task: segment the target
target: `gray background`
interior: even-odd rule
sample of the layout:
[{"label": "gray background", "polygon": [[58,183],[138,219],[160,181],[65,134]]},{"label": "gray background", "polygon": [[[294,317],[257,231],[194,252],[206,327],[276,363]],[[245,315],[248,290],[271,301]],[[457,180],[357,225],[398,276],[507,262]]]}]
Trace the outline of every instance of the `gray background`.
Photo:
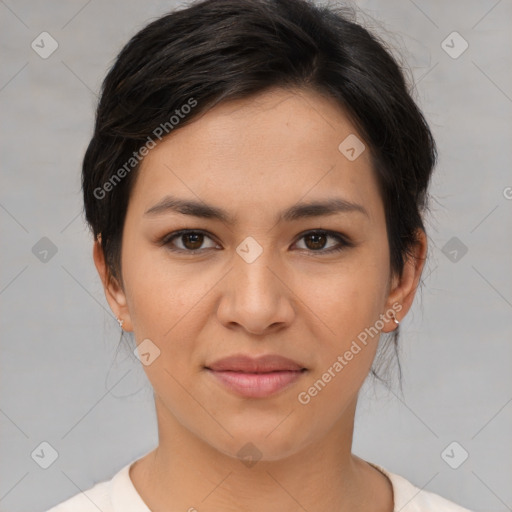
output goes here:
[{"label": "gray background", "polygon": [[[179,2],[120,0],[27,1],[0,0],[2,63],[0,77],[2,180],[0,195],[2,262],[0,269],[1,338],[0,475],[0,511],[41,511],[111,476],[122,466],[152,449],[158,441],[151,390],[138,361],[127,349],[117,352],[119,329],[108,307],[92,259],[92,241],[81,216],[80,163],[91,134],[96,96],[102,79],[123,44],[147,22],[175,7]],[[413,483],[477,511],[512,511],[512,363],[511,324],[512,304],[512,199],[511,146],[512,119],[511,40],[512,4],[511,0],[453,1],[359,1],[369,27],[378,30],[407,61],[416,84],[416,96],[437,138],[440,156],[431,191],[435,198],[427,224],[431,246],[424,284],[411,311],[401,324],[404,395],[367,382],[362,392],[356,420],[354,453],[409,478]],[[30,46],[42,31],[48,31],[60,46],[51,56],[43,60]],[[440,43],[455,30],[469,43],[469,48],[456,59],[446,53]],[[30,456],[46,440],[58,453],[58,459],[45,470]],[[470,457],[455,470],[440,455],[453,440],[460,444],[450,454],[456,462],[466,450]],[[45,256],[33,248],[45,236],[58,250]],[[461,49],[461,40],[448,41],[454,52]]]}]

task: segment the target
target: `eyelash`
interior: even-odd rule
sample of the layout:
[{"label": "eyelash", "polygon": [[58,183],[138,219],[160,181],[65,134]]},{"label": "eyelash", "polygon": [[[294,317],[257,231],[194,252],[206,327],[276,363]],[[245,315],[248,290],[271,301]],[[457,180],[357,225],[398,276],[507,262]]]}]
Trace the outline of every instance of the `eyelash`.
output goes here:
[{"label": "eyelash", "polygon": [[[355,245],[345,236],[340,233],[327,230],[310,230],[300,234],[298,241],[309,235],[314,234],[327,235],[327,237],[336,239],[341,245],[337,247],[326,250],[318,249],[320,250],[300,249],[311,253],[328,254],[339,252]],[[209,249],[196,249],[194,250],[178,249],[170,247],[172,241],[186,234],[202,234],[213,240],[213,238],[206,231],[189,229],[184,229],[167,234],[158,241],[159,245],[167,246],[170,251],[181,253],[196,254]]]}]

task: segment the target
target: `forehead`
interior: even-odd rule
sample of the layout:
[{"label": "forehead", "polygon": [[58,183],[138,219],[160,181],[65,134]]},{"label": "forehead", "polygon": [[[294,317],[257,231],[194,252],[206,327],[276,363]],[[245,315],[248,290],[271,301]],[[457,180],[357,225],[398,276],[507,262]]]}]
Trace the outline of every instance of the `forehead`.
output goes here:
[{"label": "forehead", "polygon": [[[365,204],[370,216],[376,216],[382,208],[369,152],[352,124],[340,106],[333,100],[311,91],[274,89],[243,100],[230,101],[216,106],[164,138],[143,160],[133,190],[129,208],[145,211],[167,194],[223,205],[225,209],[244,210],[248,218],[253,217],[254,208],[261,212],[287,206],[292,202],[317,199],[335,193],[349,201]],[[351,158],[354,152],[346,153],[348,139],[350,147],[356,145],[356,159]]]}]

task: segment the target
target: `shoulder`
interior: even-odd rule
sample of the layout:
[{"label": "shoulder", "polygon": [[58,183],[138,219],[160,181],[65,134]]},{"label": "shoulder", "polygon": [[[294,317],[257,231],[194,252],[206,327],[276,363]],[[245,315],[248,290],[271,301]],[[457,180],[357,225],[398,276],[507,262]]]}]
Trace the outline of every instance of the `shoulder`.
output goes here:
[{"label": "shoulder", "polygon": [[51,508],[46,512],[98,512],[98,509],[104,512],[113,512],[110,489],[111,485],[111,480],[97,483],[94,486],[87,490],[79,493]]},{"label": "shoulder", "polygon": [[53,507],[45,512],[150,512],[150,510],[144,502],[133,485],[129,474],[130,468],[134,461],[125,465],[109,480],[102,481],[85,491],[77,494]]},{"label": "shoulder", "polygon": [[407,512],[471,512],[470,510],[444,498],[437,494],[420,489],[402,476],[390,472],[378,465],[371,463],[370,464],[382,472],[388,477],[392,484],[394,496],[394,511]]}]

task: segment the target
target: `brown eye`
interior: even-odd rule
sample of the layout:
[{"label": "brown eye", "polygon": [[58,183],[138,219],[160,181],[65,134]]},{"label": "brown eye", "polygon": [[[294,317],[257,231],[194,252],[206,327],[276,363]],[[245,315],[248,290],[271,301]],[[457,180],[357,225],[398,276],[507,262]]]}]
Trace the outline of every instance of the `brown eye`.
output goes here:
[{"label": "brown eye", "polygon": [[[189,253],[200,252],[207,249],[214,249],[218,247],[211,237],[206,233],[199,230],[181,230],[167,235],[160,241],[161,245],[167,246],[169,250],[176,252]],[[303,234],[299,240],[305,240],[305,246],[304,250],[311,253],[327,254],[343,250],[354,245],[348,238],[340,233],[321,230],[315,230]],[[202,247],[206,240],[211,240],[210,246]],[[336,243],[328,245],[329,240],[338,241]]]},{"label": "brown eye", "polygon": [[[302,235],[301,240],[305,241],[306,250],[323,254],[340,251],[348,247],[352,247],[353,245],[347,238],[338,233],[331,232],[320,230],[312,231]],[[332,245],[325,250],[324,250],[329,239],[335,240],[339,243]]]},{"label": "brown eye", "polygon": [[324,233],[314,233],[307,235],[303,238],[306,240],[306,245],[309,249],[316,250],[324,248],[328,238]]},{"label": "brown eye", "polygon": [[203,242],[204,236],[202,233],[189,233],[181,235],[181,239],[183,243],[186,248],[192,250],[196,250],[200,248]]},{"label": "brown eye", "polygon": [[[210,237],[201,231],[193,230],[182,230],[168,235],[162,239],[162,244],[168,246],[170,250],[178,252],[193,252],[202,250],[203,249],[214,248],[217,246]],[[212,245],[209,247],[202,247],[207,239],[212,240]]]}]

